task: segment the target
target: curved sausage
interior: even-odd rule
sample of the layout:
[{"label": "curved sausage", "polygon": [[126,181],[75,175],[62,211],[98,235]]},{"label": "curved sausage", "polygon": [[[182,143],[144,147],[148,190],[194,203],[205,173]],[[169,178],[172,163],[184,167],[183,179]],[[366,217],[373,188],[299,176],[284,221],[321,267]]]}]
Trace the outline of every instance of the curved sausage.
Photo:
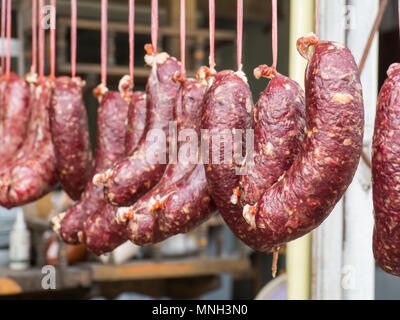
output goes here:
[{"label": "curved sausage", "polygon": [[28,131],[29,135],[20,151],[20,155],[15,158],[12,165],[8,170],[2,172],[0,186],[0,202],[3,207],[10,208],[23,205],[36,200],[40,198],[55,188],[57,183],[55,164],[54,148],[51,140],[48,111],[52,92],[53,83],[51,79],[46,79],[32,90],[32,94],[31,103],[32,113]]},{"label": "curved sausage", "polygon": [[[104,185],[105,198],[111,204],[117,206],[128,206],[132,204],[141,196],[155,185],[161,178],[166,168],[168,161],[169,129],[169,122],[173,121],[174,111],[174,104],[179,86],[172,78],[174,74],[178,72],[180,67],[178,61],[165,53],[151,54],[146,56],[146,60],[152,67],[146,90],[147,92],[147,115],[145,133],[135,151],[130,157],[119,162],[111,169],[101,174],[95,176],[94,182],[99,185]],[[149,138],[149,132],[157,136]],[[161,139],[156,142],[153,141],[154,138]],[[165,136],[165,142],[162,140]]]},{"label": "curved sausage", "polygon": [[52,139],[55,149],[56,159],[57,177],[66,193],[74,200],[79,199],[91,175],[93,163],[92,152],[89,134],[88,119],[86,110],[82,95],[82,88],[86,83],[79,78],[60,77],[56,79],[51,102],[50,113],[50,120]]},{"label": "curved sausage", "polygon": [[[110,210],[103,213],[109,216],[105,218],[101,219],[101,213],[91,216],[85,224],[84,235],[85,242],[89,250],[97,254],[111,251],[128,239],[131,235],[126,233],[126,224],[123,223],[119,224],[116,218],[116,213]],[[177,127],[178,133],[184,133],[184,130],[191,129],[197,134],[199,131],[205,87],[196,80],[189,79],[183,82],[179,90],[175,100],[175,109],[174,116],[177,122]],[[161,193],[164,194],[165,190],[170,186],[184,177],[187,173],[192,171],[195,166],[195,164],[189,162],[185,163],[178,156],[178,163],[171,162],[167,167],[163,176],[154,188],[138,200],[132,208],[123,208],[121,212],[129,211],[133,210],[146,216],[150,215],[152,210],[147,207],[154,199],[158,199]],[[101,240],[104,237],[114,240],[107,243]],[[178,150],[179,150],[183,143],[179,143]],[[118,242],[116,235],[121,236]]]},{"label": "curved sausage", "polygon": [[2,80],[0,86],[1,95],[0,106],[1,110],[0,143],[2,147],[0,149],[0,164],[1,166],[12,160],[23,143],[27,135],[30,116],[30,106],[29,102],[30,96],[30,92],[29,87],[25,80],[14,73],[10,73],[10,76],[6,79]]},{"label": "curved sausage", "polygon": [[240,177],[240,195],[242,205],[255,204],[260,198],[266,189],[273,185],[283,173],[288,170],[299,153],[304,138],[305,118],[305,111],[304,92],[296,82],[280,74],[275,72],[266,66],[260,66],[255,70],[255,74],[258,79],[261,75],[271,78],[267,87],[262,93],[253,110],[254,148],[253,156],[247,156],[243,166],[248,171]]},{"label": "curved sausage", "polygon": [[[87,249],[96,255],[100,255],[113,250],[127,240],[124,230],[120,224],[114,223],[118,208],[109,204],[104,201],[104,204],[95,212],[90,215],[84,223],[81,235],[81,242],[85,244]],[[143,134],[146,121],[146,92],[135,92],[129,96],[130,103],[128,113],[126,136],[126,155],[132,154],[136,148]],[[122,97],[126,96],[122,90],[121,92]]]},{"label": "curved sausage", "polygon": [[[315,36],[298,39],[299,52],[310,61],[306,71],[306,121],[307,133],[300,153],[288,171],[271,187],[263,195],[255,206],[245,206],[242,215],[231,216],[221,212],[232,231],[243,241],[255,250],[269,252],[275,251],[287,242],[295,239],[318,227],[329,214],[340,199],[351,182],[358,166],[362,147],[364,120],[362,89],[356,64],[350,51],[341,44],[325,41],[318,41]],[[310,44],[316,46],[312,55],[308,50]]]},{"label": "curved sausage", "polygon": [[[93,170],[93,174],[104,171],[125,154],[126,119],[128,111],[128,104],[121,96],[119,92],[113,91],[106,91],[103,96],[98,111],[97,129],[98,127],[95,157],[95,165]],[[83,224],[88,217],[95,212],[105,204],[102,188],[93,184],[90,179],[79,201],[71,208],[67,212],[60,214],[53,219],[54,229],[66,243],[75,244],[79,243],[78,233],[82,230]]]},{"label": "curved sausage", "polygon": [[372,164],[373,194],[375,225],[373,236],[373,250],[376,262],[384,271],[396,276],[400,276],[400,212],[399,189],[400,169],[399,171],[400,159],[399,141],[400,137],[400,115],[399,111],[400,103],[400,90],[399,86],[400,76],[400,64],[396,63],[391,65],[387,72],[388,77],[382,87],[379,96],[376,114],[372,153]]}]

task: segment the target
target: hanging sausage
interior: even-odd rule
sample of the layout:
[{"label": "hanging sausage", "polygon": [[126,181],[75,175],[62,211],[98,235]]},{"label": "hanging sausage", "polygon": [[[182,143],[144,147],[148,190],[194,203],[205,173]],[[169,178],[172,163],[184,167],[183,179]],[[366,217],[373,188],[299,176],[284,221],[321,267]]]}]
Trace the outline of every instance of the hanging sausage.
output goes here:
[{"label": "hanging sausage", "polygon": [[146,63],[152,67],[146,90],[147,94],[147,115],[145,133],[135,151],[130,157],[119,162],[111,169],[94,177],[94,183],[104,186],[106,200],[111,204],[117,206],[127,206],[132,204],[141,196],[153,187],[161,178],[168,162],[169,144],[169,123],[173,120],[175,99],[178,92],[179,86],[171,77],[179,70],[179,62],[164,52],[157,53],[158,11],[158,0],[152,0],[152,45],[146,45]]},{"label": "hanging sausage", "polygon": [[[71,65],[72,73],[71,77],[59,77],[54,80],[54,86],[50,109],[50,124],[52,139],[55,148],[57,177],[64,191],[74,200],[79,199],[91,175],[93,165],[87,113],[82,94],[82,89],[85,85],[85,81],[76,76],[76,50],[77,34],[76,25],[77,15],[76,0],[71,0]],[[55,25],[51,27],[51,76],[55,79]],[[52,0],[53,11],[52,16],[53,16],[52,23],[55,24],[55,15],[56,13],[55,0]]]},{"label": "hanging sausage", "polygon": [[[52,91],[52,79],[44,76],[44,58],[45,32],[43,26],[40,27],[39,48],[39,69],[40,73],[37,85],[32,84],[32,89],[29,104],[32,111],[28,127],[27,135],[17,157],[14,157],[7,170],[2,170],[0,177],[0,204],[6,208],[10,208],[23,205],[36,200],[47,194],[55,188],[57,184],[54,149],[51,139],[49,124],[49,116],[48,112]],[[40,0],[40,18],[43,19],[43,13],[44,1]],[[11,11],[11,2],[8,7]]]}]

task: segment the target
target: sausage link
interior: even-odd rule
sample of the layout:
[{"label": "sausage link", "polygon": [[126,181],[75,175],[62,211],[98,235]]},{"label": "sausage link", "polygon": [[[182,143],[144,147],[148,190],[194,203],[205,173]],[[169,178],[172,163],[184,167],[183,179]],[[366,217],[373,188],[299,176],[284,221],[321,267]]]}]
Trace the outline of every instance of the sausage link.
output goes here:
[{"label": "sausage link", "polygon": [[[318,41],[314,36],[299,39],[298,44],[299,52],[309,59],[305,77],[306,97],[306,136],[300,153],[291,167],[278,182],[266,191],[256,206],[243,209],[243,220],[239,223],[228,220],[228,224],[243,241],[256,250],[268,252],[274,251],[288,242],[304,235],[320,225],[333,209],[344,193],[351,182],[358,166],[362,148],[364,121],[364,114],[362,88],[356,63],[350,51],[342,45],[334,42]],[[308,50],[308,45],[315,45],[313,55]],[[245,232],[250,228],[252,232]]]},{"label": "sausage link", "polygon": [[[166,168],[168,161],[169,133],[169,123],[174,119],[174,105],[179,86],[172,78],[174,74],[179,71],[179,62],[174,58],[170,58],[166,52],[154,55],[147,55],[146,60],[152,65],[152,69],[147,86],[147,115],[145,133],[135,151],[130,157],[119,162],[113,168],[102,174],[96,176],[94,180],[96,184],[104,185],[105,198],[111,204],[117,206],[128,206],[132,204],[141,196],[155,185],[161,178]],[[156,143],[147,137],[148,132],[157,133],[157,139],[164,135],[166,142]]]},{"label": "sausage link", "polygon": [[[224,131],[231,132],[234,130],[241,131],[243,138],[245,135],[245,130],[252,129],[252,111],[253,105],[251,93],[247,82],[235,72],[229,70],[225,70],[216,74],[213,80],[213,83],[208,90],[205,97],[203,118],[202,119],[202,129],[210,131],[204,138],[209,140],[209,154],[213,156],[213,149],[220,150],[220,157],[223,153],[222,144],[213,147],[213,137],[220,132]],[[233,193],[239,186],[240,177],[237,173],[241,167],[241,163],[234,162],[218,164],[212,159],[208,159],[209,164],[205,164],[206,176],[210,192],[217,207],[224,219],[229,222],[231,227],[235,226],[235,223],[241,219],[242,207],[239,201],[231,201]],[[241,151],[246,152],[244,146]]]},{"label": "sausage link", "polygon": [[[82,235],[82,241],[88,250],[97,255],[111,251],[127,240],[124,230],[120,224],[115,223],[115,219],[118,208],[109,204],[104,201],[104,204],[95,212],[91,214],[83,224]],[[136,148],[143,134],[146,120],[146,92],[134,92],[130,97],[130,102],[129,106],[126,133],[126,155],[132,154]],[[120,95],[126,96],[123,91]]]},{"label": "sausage link", "polygon": [[25,80],[14,73],[10,73],[9,79],[1,81],[1,92],[0,107],[1,111],[0,142],[2,147],[0,149],[0,165],[2,166],[8,163],[10,161],[14,161],[14,158],[19,149],[23,144],[27,135],[31,110],[30,108],[29,99],[30,93],[29,88]]},{"label": "sausage link", "polygon": [[400,75],[400,64],[397,63],[390,66],[387,72],[388,76],[380,91],[376,114],[372,153],[372,164],[373,194],[375,225],[373,236],[373,250],[376,262],[384,271],[396,276],[400,276],[400,204],[398,186],[398,182],[400,178],[400,153],[399,149],[400,133],[400,114],[399,110],[400,102],[400,91],[399,87]]},{"label": "sausage link", "polygon": [[[111,91],[107,91],[102,98],[98,111],[97,130],[98,128],[96,145],[94,174],[103,171],[108,168],[125,154],[126,119],[128,111],[128,104],[121,96],[119,92]],[[83,228],[83,224],[90,215],[94,213],[105,204],[103,194],[102,188],[92,183],[90,179],[79,201],[65,213],[60,214],[53,220],[54,228],[65,242],[72,244],[76,244],[80,242],[78,235]]]},{"label": "sausage link", "polygon": [[[254,136],[254,157],[247,157],[244,166],[247,170],[247,173],[241,176],[240,185],[240,194],[242,205],[255,204],[260,198],[266,189],[273,185],[283,173],[288,170],[299,153],[304,138],[305,118],[305,111],[304,92],[296,82],[278,73],[272,77],[267,87],[262,93],[253,110]],[[265,66],[261,66],[254,71],[257,73]]]},{"label": "sausage link", "polygon": [[143,134],[145,128],[147,112],[146,106],[147,100],[146,96],[146,92],[138,91],[134,92],[131,98],[130,105],[128,113],[128,117],[126,139],[126,144],[125,146],[126,150],[126,154],[129,156],[134,152]]},{"label": "sausage link", "polygon": [[36,200],[53,190],[56,186],[57,182],[55,167],[55,161],[54,148],[51,139],[49,124],[49,114],[48,114],[53,84],[50,79],[45,79],[41,84],[34,88],[32,95],[35,95],[31,100],[32,114],[28,130],[29,136],[22,148],[24,152],[13,161],[13,165],[9,168],[7,172],[2,172],[0,191],[1,196],[0,201],[2,206],[9,208],[23,205]]},{"label": "sausage link", "polygon": [[[92,217],[85,223],[84,236],[85,242],[89,250],[97,254],[100,254],[111,251],[128,239],[128,237],[135,237],[126,231],[126,224],[122,223],[118,223],[116,212],[110,210],[103,213],[108,216],[101,218],[101,212]],[[197,134],[199,131],[200,123],[205,86],[194,80],[188,79],[181,85],[175,100],[175,109],[174,116],[177,122],[177,131],[180,133],[187,129],[193,129]],[[166,169],[163,176],[154,188],[138,200],[132,208],[123,208],[122,212],[134,210],[146,215],[151,215],[152,209],[148,207],[154,199],[158,199],[161,194],[165,195],[165,191],[170,186],[184,177],[193,170],[195,164],[189,162],[185,163],[178,158],[178,162],[169,164]],[[109,242],[99,241],[98,234],[114,240]],[[116,235],[125,235],[120,237],[120,241],[116,241]],[[178,143],[178,150],[180,150],[182,143]],[[109,216],[113,214],[113,217]]]},{"label": "sausage link", "polygon": [[50,120],[52,139],[55,149],[56,159],[57,177],[66,193],[74,200],[79,199],[91,175],[93,163],[92,151],[90,142],[87,113],[82,95],[82,87],[86,84],[79,78],[60,77],[56,79],[50,109]]},{"label": "sausage link", "polygon": [[[223,166],[209,165],[206,172],[212,195],[223,217],[234,234],[252,248],[259,251],[270,252],[275,251],[287,242],[302,236],[318,226],[328,215],[339,200],[352,180],[358,165],[362,148],[364,117],[362,89],[356,64],[350,51],[342,45],[332,42],[318,41],[314,36],[298,40],[299,51],[310,60],[306,73],[306,135],[299,155],[289,169],[278,181],[265,191],[255,206],[246,205],[243,210],[239,209],[240,205],[230,203],[229,198],[238,180],[233,171],[222,170]],[[210,98],[206,105],[206,116],[203,125],[207,127],[216,127],[223,115],[228,113],[226,109],[231,105],[231,101],[224,102],[229,96],[220,97],[220,103],[216,97],[212,97],[212,93],[226,91],[217,87],[211,88]],[[316,46],[313,55],[307,50],[311,44]],[[227,127],[233,128],[238,124],[233,121],[227,123]],[[244,114],[245,106],[238,104]]]}]

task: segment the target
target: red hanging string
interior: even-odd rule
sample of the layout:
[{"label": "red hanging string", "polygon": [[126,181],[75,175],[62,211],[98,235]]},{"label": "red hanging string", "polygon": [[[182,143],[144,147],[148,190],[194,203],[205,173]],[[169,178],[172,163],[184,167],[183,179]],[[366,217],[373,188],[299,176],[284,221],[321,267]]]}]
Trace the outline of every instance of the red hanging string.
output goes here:
[{"label": "red hanging string", "polygon": [[209,23],[210,43],[210,51],[209,64],[211,69],[214,70],[215,68],[215,17],[215,1],[213,0],[209,0]]},{"label": "red hanging string", "polygon": [[159,21],[158,20],[158,0],[152,0],[151,5],[151,38],[153,49],[157,53],[158,36]]},{"label": "red hanging string", "polygon": [[181,70],[180,75],[181,79],[184,79],[185,73],[185,63],[186,65],[185,58],[186,38],[186,13],[185,0],[180,0],[180,31],[181,61]]},{"label": "red hanging string", "polygon": [[6,14],[6,0],[2,0],[1,15],[1,69],[4,73],[5,59],[4,45],[5,37],[5,32]]},{"label": "red hanging string", "polygon": [[11,68],[11,36],[12,16],[12,2],[11,0],[7,0],[7,51],[6,68],[6,72],[7,78],[10,74]]},{"label": "red hanging string", "polygon": [[135,2],[134,0],[130,0],[129,5],[129,56],[129,60],[130,78],[133,84],[134,78],[134,36],[135,16]]},{"label": "red hanging string", "polygon": [[37,0],[32,0],[32,63],[31,70],[33,74],[36,73],[37,69]]},{"label": "red hanging string", "polygon": [[45,1],[44,0],[40,0],[39,3],[39,55],[39,78],[40,82],[42,82],[44,77],[45,49],[45,30],[43,25],[44,21],[44,15],[43,8],[44,10]]},{"label": "red hanging string", "polygon": [[50,20],[51,18],[50,35],[50,69],[51,67],[50,74],[51,78],[55,78],[55,74],[56,54],[56,0],[51,0],[51,13]]},{"label": "red hanging string", "polygon": [[77,0],[71,0],[71,74],[72,78],[76,78],[76,67],[77,47]]},{"label": "red hanging string", "polygon": [[276,70],[277,66],[278,50],[278,28],[277,9],[277,0],[272,0],[272,41],[273,59],[273,63],[272,68]]},{"label": "red hanging string", "polygon": [[242,48],[243,28],[243,0],[237,0],[237,66],[238,70],[242,70]]},{"label": "red hanging string", "polygon": [[318,38],[319,34],[319,0],[315,0],[315,34]]},{"label": "red hanging string", "polygon": [[108,17],[107,13],[108,7],[108,0],[101,0],[101,81],[104,86],[106,86],[107,78],[107,41]]}]

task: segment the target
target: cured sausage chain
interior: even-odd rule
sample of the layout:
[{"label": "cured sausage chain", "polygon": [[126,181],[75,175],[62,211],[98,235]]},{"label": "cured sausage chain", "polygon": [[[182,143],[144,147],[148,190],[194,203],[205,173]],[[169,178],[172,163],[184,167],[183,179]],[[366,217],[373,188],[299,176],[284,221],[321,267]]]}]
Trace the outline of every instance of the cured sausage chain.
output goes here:
[{"label": "cured sausage chain", "polygon": [[[81,240],[92,253],[99,255],[113,250],[127,240],[124,230],[126,229],[121,225],[117,224],[115,219],[118,208],[107,203],[103,200],[103,204],[96,212],[92,213],[84,223],[83,227]],[[121,95],[125,100],[130,102],[128,112],[128,117],[125,140],[125,147],[126,155],[130,156],[134,151],[143,134],[146,120],[146,92],[132,92],[132,88],[125,86],[127,77],[123,77],[120,82],[120,91]]]},{"label": "cured sausage chain", "polygon": [[[121,96],[119,92],[112,91],[108,91],[100,87],[103,93],[99,95],[101,102],[98,111],[97,130],[98,128],[93,174],[103,171],[112,166],[113,163],[121,158],[125,153],[126,118],[128,111],[128,104]],[[92,183],[90,179],[79,201],[71,208],[67,212],[60,214],[53,219],[54,229],[66,243],[76,244],[80,243],[78,235],[82,230],[83,224],[90,215],[94,213],[105,204],[102,188]],[[100,90],[96,90],[97,95]]]},{"label": "cured sausage chain", "polygon": [[372,157],[373,196],[374,208],[375,224],[373,236],[373,250],[376,262],[386,272],[396,276],[400,276],[400,208],[399,191],[400,172],[399,168],[400,162],[400,154],[398,146],[400,139],[400,115],[399,111],[400,101],[400,90],[399,86],[400,76],[400,64],[396,63],[391,65],[387,73],[388,77],[382,87],[379,95],[376,115],[374,136],[373,140]]},{"label": "cured sausage chain", "polygon": [[[180,86],[172,79],[173,75],[179,71],[179,62],[174,58],[169,57],[168,53],[156,53],[151,45],[146,45],[146,50],[147,54],[145,60],[152,68],[147,87],[147,117],[146,121],[145,132],[135,151],[130,157],[119,162],[111,169],[94,177],[94,183],[100,186],[104,186],[105,199],[111,204],[117,206],[127,206],[131,205],[139,198],[156,184],[161,178],[166,168],[168,162],[169,144],[169,122],[173,120],[174,112],[174,102]],[[163,135],[159,133],[164,133],[167,141],[161,141],[153,142],[151,138],[155,139]],[[156,137],[148,137],[149,132],[156,133]]]},{"label": "cured sausage chain", "polygon": [[[192,161],[185,158],[185,143],[178,144],[178,163],[169,163],[163,176],[156,186],[142,197],[131,207],[118,209],[118,220],[123,225],[127,225],[127,236],[134,243],[140,245],[147,245],[159,242],[179,233],[186,233],[210,217],[214,209],[208,189],[203,165],[198,163],[199,155],[192,156]],[[178,131],[179,141],[187,141],[180,136],[188,129],[198,134],[200,130],[200,125],[203,108],[203,100],[206,87],[197,80],[189,79],[183,80],[176,99],[175,108],[175,118],[178,124]]]},{"label": "cured sausage chain", "polygon": [[18,206],[37,200],[55,188],[57,183],[54,147],[52,143],[49,125],[49,115],[48,111],[51,97],[53,84],[51,78],[44,78],[40,84],[32,86],[29,104],[32,111],[31,114],[27,131],[27,137],[17,154],[9,164],[1,169],[0,178],[0,204],[7,208]]},{"label": "cured sausage chain", "polygon": [[[245,207],[239,211],[238,204],[231,203],[229,200],[239,181],[232,174],[232,168],[221,168],[221,166],[209,165],[206,171],[211,191],[217,206],[231,230],[244,242],[255,250],[266,252],[274,252],[286,243],[303,235],[320,225],[343,195],[353,178],[359,162],[363,138],[364,116],[362,89],[356,64],[350,51],[342,45],[334,42],[320,41],[313,35],[298,40],[298,50],[308,61],[305,80],[306,94],[306,134],[300,152],[289,169],[271,187],[267,188],[255,205]],[[221,84],[217,79],[208,95],[205,115],[203,119],[203,127],[218,127],[223,113],[226,119],[232,104],[231,96],[209,98],[214,94],[226,90],[218,88]],[[239,122],[238,117],[225,126],[232,128],[245,128],[245,121]],[[234,110],[241,109],[241,115],[245,114],[245,105],[237,99]],[[314,53],[309,52],[309,46],[314,46]],[[225,108],[225,113],[220,112]]]},{"label": "cured sausage chain", "polygon": [[93,160],[89,134],[88,119],[86,110],[82,95],[82,88],[86,84],[79,77],[58,77],[55,81],[50,110],[50,119],[52,139],[55,148],[57,176],[63,188],[73,200],[78,200],[84,190],[92,172]]}]

